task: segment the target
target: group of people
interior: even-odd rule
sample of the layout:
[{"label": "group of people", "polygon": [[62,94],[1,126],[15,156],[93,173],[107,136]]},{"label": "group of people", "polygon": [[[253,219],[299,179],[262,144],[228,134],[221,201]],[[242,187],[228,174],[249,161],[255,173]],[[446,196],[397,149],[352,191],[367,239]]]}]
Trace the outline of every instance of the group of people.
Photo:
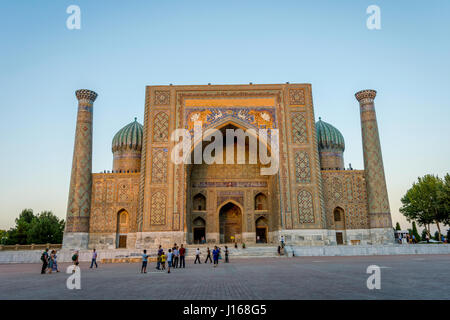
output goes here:
[{"label": "group of people", "polygon": [[[171,268],[185,268],[185,260],[186,250],[183,246],[183,243],[179,248],[175,242],[173,247],[169,249],[167,253],[163,250],[160,244],[157,253],[157,259],[156,270],[166,270],[166,261],[167,263],[167,273],[171,273]],[[219,247],[215,246],[212,252],[208,246],[207,251],[207,256],[205,262],[206,264],[209,259],[210,263],[214,263],[214,267],[217,267],[219,259],[221,259],[221,250]],[[147,252],[147,250],[143,250],[142,259],[141,273],[147,273],[148,260],[150,256]],[[201,263],[200,258],[201,253],[199,247],[196,250],[196,256],[194,264]],[[229,261],[229,251],[227,246],[225,246],[225,262],[228,263]]]},{"label": "group of people", "polygon": [[58,272],[59,272],[57,262],[57,254],[56,250],[52,250],[49,255],[49,250],[47,247],[46,250],[42,253],[41,257],[42,265],[41,274],[52,273],[53,271]]},{"label": "group of people", "polygon": [[[56,272],[59,272],[58,268],[57,259],[57,250],[52,250],[49,254],[49,248],[46,248],[44,252],[42,253],[41,257],[42,265],[41,274]],[[93,268],[94,264],[97,269],[98,268],[97,261],[97,253],[96,249],[93,249],[91,263],[90,268]],[[72,257],[72,261],[73,265],[78,266],[79,264],[79,252],[78,250],[73,253]]]},{"label": "group of people", "polygon": [[[219,259],[221,259],[221,248],[216,246],[215,246],[212,252],[212,255],[213,259],[211,259],[211,251],[209,247],[207,249],[207,256],[204,263],[207,263],[208,259],[212,264],[214,261],[214,267],[217,267]],[[199,248],[197,248],[196,251],[196,257],[194,261],[194,264],[198,263],[201,264],[200,257],[201,253]],[[227,246],[225,246],[225,263],[229,263],[229,251]]]}]

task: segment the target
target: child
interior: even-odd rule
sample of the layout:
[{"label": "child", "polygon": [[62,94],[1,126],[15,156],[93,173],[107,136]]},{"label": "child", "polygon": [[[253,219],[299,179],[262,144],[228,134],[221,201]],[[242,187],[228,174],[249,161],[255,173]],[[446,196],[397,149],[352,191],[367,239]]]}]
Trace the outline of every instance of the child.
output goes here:
[{"label": "child", "polygon": [[161,266],[162,262],[161,259],[161,254],[158,254],[157,257],[157,267],[155,267],[159,270],[161,270]]},{"label": "child", "polygon": [[171,252],[171,248],[170,250],[169,248],[167,257],[168,267],[168,273],[170,273],[170,269],[172,266],[173,257],[173,253]]},{"label": "child", "polygon": [[148,259],[147,251],[145,250],[143,250],[142,258],[142,262],[141,273],[147,273],[146,271]]},{"label": "child", "polygon": [[161,257],[161,269],[164,270],[165,270],[165,266],[166,256],[164,252],[162,252]]}]

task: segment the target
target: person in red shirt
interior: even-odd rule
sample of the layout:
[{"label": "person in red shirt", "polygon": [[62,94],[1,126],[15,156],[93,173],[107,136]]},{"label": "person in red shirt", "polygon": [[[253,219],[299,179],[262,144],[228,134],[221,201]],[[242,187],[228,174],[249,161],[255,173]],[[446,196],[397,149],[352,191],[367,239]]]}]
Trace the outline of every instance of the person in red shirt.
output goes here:
[{"label": "person in red shirt", "polygon": [[184,249],[183,244],[181,244],[181,246],[179,250],[179,258],[180,256],[179,266],[181,269],[181,267],[185,268],[185,247]]}]

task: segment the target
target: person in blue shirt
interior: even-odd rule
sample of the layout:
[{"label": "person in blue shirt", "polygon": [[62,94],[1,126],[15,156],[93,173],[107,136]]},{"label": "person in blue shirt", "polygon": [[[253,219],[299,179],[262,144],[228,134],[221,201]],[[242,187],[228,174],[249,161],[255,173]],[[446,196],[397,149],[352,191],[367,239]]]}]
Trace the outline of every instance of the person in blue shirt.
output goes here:
[{"label": "person in blue shirt", "polygon": [[219,250],[217,246],[215,246],[213,252],[212,251],[213,255],[214,266],[215,268],[218,264],[219,256]]},{"label": "person in blue shirt", "polygon": [[147,255],[147,251],[145,250],[143,250],[142,258],[142,262],[141,273],[147,273],[146,271],[148,259],[149,255]]}]

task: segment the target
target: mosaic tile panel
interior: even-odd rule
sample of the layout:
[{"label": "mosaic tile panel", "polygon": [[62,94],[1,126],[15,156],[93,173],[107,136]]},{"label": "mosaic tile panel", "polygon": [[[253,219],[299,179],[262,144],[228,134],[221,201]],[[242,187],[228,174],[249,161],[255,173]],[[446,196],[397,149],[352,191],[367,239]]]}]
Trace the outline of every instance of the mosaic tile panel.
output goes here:
[{"label": "mosaic tile panel", "polygon": [[151,198],[151,203],[150,220],[152,225],[164,225],[166,222],[166,197],[164,193],[158,191],[153,194]]},{"label": "mosaic tile panel", "polygon": [[311,181],[311,173],[309,157],[308,152],[304,151],[296,151],[295,154],[295,166],[296,182],[299,183],[310,183]]},{"label": "mosaic tile panel", "polygon": [[312,196],[310,192],[306,190],[303,190],[299,191],[297,196],[298,208],[298,219],[300,224],[310,223],[314,223],[315,222],[313,205],[313,200]]},{"label": "mosaic tile panel", "polygon": [[168,149],[166,148],[153,148],[152,155],[152,167],[151,182],[154,183],[166,183],[167,181],[167,169]]},{"label": "mosaic tile panel", "polygon": [[307,132],[307,127],[306,123],[305,114],[304,112],[293,112],[291,113],[292,125],[292,139],[293,143],[298,144],[304,144],[308,143]]},{"label": "mosaic tile panel", "polygon": [[168,142],[169,134],[169,116],[168,114],[164,112],[160,112],[154,117],[153,124],[153,142],[161,143],[162,142]]}]

